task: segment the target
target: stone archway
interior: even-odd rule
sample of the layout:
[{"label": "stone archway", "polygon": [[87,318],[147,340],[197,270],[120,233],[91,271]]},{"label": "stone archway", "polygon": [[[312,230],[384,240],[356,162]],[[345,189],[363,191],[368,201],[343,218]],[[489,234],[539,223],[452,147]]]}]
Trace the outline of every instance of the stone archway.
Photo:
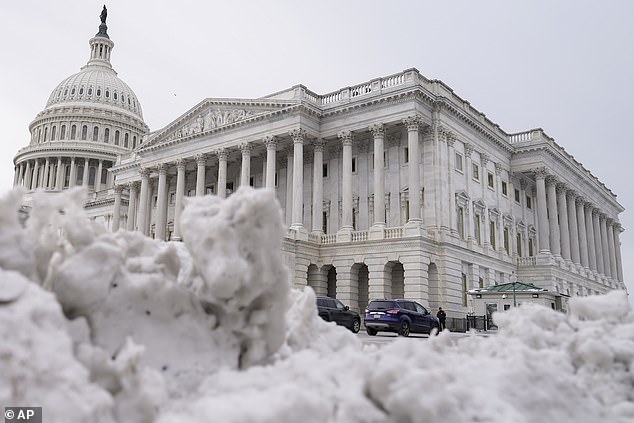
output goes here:
[{"label": "stone archway", "polygon": [[[364,263],[355,263],[351,269],[351,277],[352,281],[356,281],[357,291],[357,305],[358,309],[357,311],[362,315],[369,301],[369,275],[368,266]],[[353,304],[350,305],[353,307]]]},{"label": "stone archway", "polygon": [[440,282],[438,270],[436,263],[430,263],[428,269],[428,281],[429,303],[429,307],[433,310],[437,309],[437,307],[441,306],[440,286]]},{"label": "stone archway", "polygon": [[404,298],[405,293],[404,274],[404,269],[402,264],[398,261],[391,261],[386,264],[385,268],[388,281],[386,292],[389,298]]},{"label": "stone archway", "polygon": [[314,291],[316,295],[323,295],[322,291],[322,287],[320,283],[321,281],[319,277],[319,268],[314,264],[310,264],[307,269],[307,285],[311,287]]},{"label": "stone archway", "polygon": [[332,298],[336,298],[337,286],[337,274],[335,266],[329,266],[327,273],[327,282],[326,295]]}]

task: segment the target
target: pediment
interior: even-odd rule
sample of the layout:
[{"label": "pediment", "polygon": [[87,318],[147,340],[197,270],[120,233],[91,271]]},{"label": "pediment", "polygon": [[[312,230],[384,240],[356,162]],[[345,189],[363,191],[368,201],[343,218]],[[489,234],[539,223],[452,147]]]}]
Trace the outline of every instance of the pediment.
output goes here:
[{"label": "pediment", "polygon": [[241,124],[249,121],[261,119],[280,112],[296,105],[296,102],[269,100],[242,100],[206,99],[161,130],[151,135],[147,141],[143,143],[142,149],[169,141],[187,138],[192,138]]}]

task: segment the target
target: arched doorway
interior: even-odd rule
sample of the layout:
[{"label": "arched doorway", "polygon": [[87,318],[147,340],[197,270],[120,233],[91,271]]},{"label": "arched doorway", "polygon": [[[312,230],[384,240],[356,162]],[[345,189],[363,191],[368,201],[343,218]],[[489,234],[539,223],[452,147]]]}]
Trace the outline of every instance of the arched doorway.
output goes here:
[{"label": "arched doorway", "polygon": [[396,261],[394,262],[388,262],[386,265],[386,274],[388,277],[389,282],[387,287],[389,291],[385,293],[391,298],[404,298],[404,269],[402,263]]},{"label": "arched doorway", "polygon": [[433,310],[437,309],[437,307],[441,306],[440,289],[439,276],[438,269],[435,263],[430,263],[428,269],[428,279],[429,301],[429,307]]},{"label": "arched doorway", "polygon": [[358,289],[358,311],[362,315],[369,301],[369,275],[368,266],[364,263],[355,263],[352,267],[352,273],[353,283],[355,278]]},{"label": "arched doorway", "polygon": [[327,289],[326,294],[327,296],[332,298],[336,298],[336,294],[337,290],[336,288],[337,282],[337,274],[336,269],[334,266],[330,266],[328,270],[327,277]]}]

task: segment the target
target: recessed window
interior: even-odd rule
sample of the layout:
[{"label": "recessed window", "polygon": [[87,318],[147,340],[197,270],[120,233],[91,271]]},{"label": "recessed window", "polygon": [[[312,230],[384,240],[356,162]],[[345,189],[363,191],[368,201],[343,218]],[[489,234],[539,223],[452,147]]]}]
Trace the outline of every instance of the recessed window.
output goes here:
[{"label": "recessed window", "polygon": [[522,237],[521,233],[517,233],[516,236],[516,247],[517,253],[519,257],[522,257]]},{"label": "recessed window", "polygon": [[66,125],[62,125],[61,127],[60,136],[60,140],[64,140],[66,135]]},{"label": "recessed window", "polygon": [[76,90],[75,90],[74,86],[71,91],[71,95],[74,95]]},{"label": "recessed window", "polygon": [[479,165],[475,163],[473,163],[472,166],[472,175],[473,179],[479,181]]},{"label": "recessed window", "polygon": [[79,94],[82,95],[83,95],[84,89],[82,86],[79,91]]},{"label": "recessed window", "polygon": [[356,173],[356,157],[354,157],[353,156],[351,165],[352,173]]},{"label": "recessed window", "polygon": [[133,139],[132,148],[136,148],[137,142],[137,137],[135,136],[133,136]]},{"label": "recessed window", "polygon": [[93,130],[93,136],[92,140],[96,142],[97,140],[98,142],[99,129],[96,125]]},{"label": "recessed window", "polygon": [[88,88],[88,95],[91,96],[92,94],[92,87]]},{"label": "recessed window", "polygon": [[532,209],[532,198],[530,196],[526,196],[526,205],[528,209]]},{"label": "recessed window", "polygon": [[109,128],[106,128],[104,131],[104,143],[108,143],[109,141]]},{"label": "recessed window", "polygon": [[85,124],[82,128],[82,131],[81,140],[87,140],[87,127]]},{"label": "recessed window", "polygon": [[475,214],[474,219],[474,234],[476,241],[478,245],[481,245],[481,217],[479,214]]},{"label": "recessed window", "polygon": [[54,126],[52,127],[51,136],[51,141],[54,141],[56,138],[56,126]]},{"label": "recessed window", "polygon": [[455,169],[461,172],[463,171],[463,155],[457,152],[455,154]]},{"label": "recessed window", "polygon": [[323,178],[327,178],[328,176],[328,163],[323,163],[322,168]]},{"label": "recessed window", "polygon": [[490,172],[488,172],[488,184],[489,188],[494,188],[494,175]]},{"label": "recessed window", "polygon": [[64,95],[65,97],[68,93],[68,91],[67,87],[64,91]]},{"label": "recessed window", "polygon": [[249,182],[249,186],[254,187],[255,187],[255,178],[254,176],[250,176]]},{"label": "recessed window", "polygon": [[113,95],[114,100],[118,100],[118,94],[115,92]]},{"label": "recessed window", "polygon": [[170,192],[169,195],[169,204],[175,204],[175,196],[176,198],[175,192]]},{"label": "recessed window", "polygon": [[108,98],[109,98],[110,94],[108,90],[106,90],[105,93],[105,97]]},{"label": "recessed window", "polygon": [[494,221],[490,221],[490,244],[491,246],[495,251],[496,247],[496,222]]},{"label": "recessed window", "polygon": [[503,243],[504,249],[507,255],[510,255],[510,246],[509,233],[509,229],[508,227],[504,227],[503,236]]},{"label": "recessed window", "polygon": [[71,130],[71,135],[70,139],[72,140],[76,140],[77,130],[76,125],[72,125]]},{"label": "recessed window", "polygon": [[403,153],[404,155],[404,163],[408,163],[409,161],[409,152],[408,147],[404,147]]},{"label": "recessed window", "polygon": [[129,134],[127,133],[125,133],[124,138],[124,148],[128,148],[129,146]]},{"label": "recessed window", "polygon": [[515,189],[514,192],[514,198],[515,202],[519,204],[520,202],[520,191],[517,189]]},{"label": "recessed window", "polygon": [[215,194],[215,185],[212,184],[212,185],[206,187],[206,195]]},{"label": "recessed window", "polygon": [[119,130],[116,130],[115,133],[115,137],[114,144],[118,146],[119,144],[120,146],[120,134]]},{"label": "recessed window", "polygon": [[96,92],[97,97],[100,97],[101,93],[101,91],[99,87]]},{"label": "recessed window", "polygon": [[465,239],[464,226],[464,211],[463,207],[459,206],[458,206],[456,211],[457,213],[457,230],[459,235],[461,239]]},{"label": "recessed window", "polygon": [[507,183],[506,181],[502,181],[501,183],[502,189],[502,193],[505,197],[506,196],[508,195],[507,190]]}]

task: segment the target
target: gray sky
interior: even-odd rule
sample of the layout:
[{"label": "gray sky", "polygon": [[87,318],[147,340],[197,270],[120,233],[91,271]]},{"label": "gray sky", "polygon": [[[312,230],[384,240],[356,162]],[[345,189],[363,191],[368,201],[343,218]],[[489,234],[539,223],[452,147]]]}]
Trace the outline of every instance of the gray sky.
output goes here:
[{"label": "gray sky", "polygon": [[[539,0],[523,1],[372,1],[366,0],[276,1],[108,0],[108,33],[115,44],[111,62],[121,78],[134,90],[142,104],[145,120],[152,130],[159,129],[207,97],[257,98],[301,83],[320,95],[413,67],[430,79],[439,79],[509,133],[540,127],[617,194],[626,211],[619,216],[626,230],[621,237],[625,279],[634,305],[634,217],[634,202],[631,129],[634,67],[634,1]],[[0,172],[0,194],[9,190],[13,180],[13,159],[18,149],[29,143],[28,126],[59,82],[77,71],[89,58],[88,40],[97,32],[103,1],[83,0],[41,1],[25,0],[0,3],[0,80],[0,114],[2,133]]]}]

